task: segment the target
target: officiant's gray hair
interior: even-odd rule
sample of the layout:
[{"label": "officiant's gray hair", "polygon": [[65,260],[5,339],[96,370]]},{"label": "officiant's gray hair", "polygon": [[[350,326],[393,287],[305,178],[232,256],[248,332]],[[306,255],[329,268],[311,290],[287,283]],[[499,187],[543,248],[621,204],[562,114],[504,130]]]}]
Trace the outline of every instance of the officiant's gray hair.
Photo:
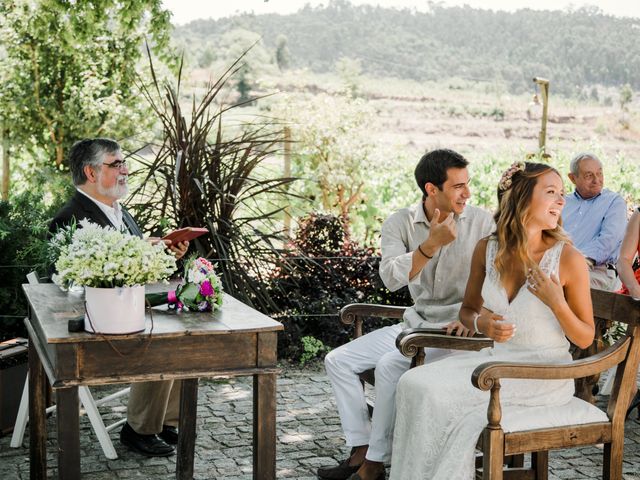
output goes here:
[{"label": "officiant's gray hair", "polygon": [[101,168],[103,162],[106,154],[113,154],[121,151],[119,144],[114,140],[106,138],[93,138],[91,139],[83,139],[75,143],[71,148],[68,155],[68,163],[72,174],[73,182],[76,186],[85,184],[87,180],[84,170],[84,166],[91,166],[97,169]]}]

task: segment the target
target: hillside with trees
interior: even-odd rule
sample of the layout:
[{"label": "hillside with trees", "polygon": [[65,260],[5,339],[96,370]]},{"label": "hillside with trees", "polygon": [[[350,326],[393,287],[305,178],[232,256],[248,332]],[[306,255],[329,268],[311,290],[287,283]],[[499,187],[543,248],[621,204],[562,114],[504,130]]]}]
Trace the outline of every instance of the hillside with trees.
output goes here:
[{"label": "hillside with trees", "polygon": [[220,40],[231,32],[240,30],[255,33],[271,56],[271,62],[283,68],[306,68],[319,73],[332,71],[340,59],[349,58],[359,60],[364,74],[412,79],[422,81],[458,78],[503,84],[511,93],[520,93],[528,88],[533,76],[543,76],[554,79],[554,92],[569,96],[592,92],[592,86],[616,87],[629,83],[634,90],[640,88],[640,20],[607,16],[595,7],[561,11],[537,11],[526,9],[513,13],[474,9],[467,6],[446,8],[433,3],[428,13],[368,6],[354,6],[344,0],[332,0],[327,7],[312,7],[308,5],[292,15],[243,15],[215,20],[199,20],[177,28],[173,33],[177,44],[187,46],[187,57],[192,66],[207,67],[221,55]]}]

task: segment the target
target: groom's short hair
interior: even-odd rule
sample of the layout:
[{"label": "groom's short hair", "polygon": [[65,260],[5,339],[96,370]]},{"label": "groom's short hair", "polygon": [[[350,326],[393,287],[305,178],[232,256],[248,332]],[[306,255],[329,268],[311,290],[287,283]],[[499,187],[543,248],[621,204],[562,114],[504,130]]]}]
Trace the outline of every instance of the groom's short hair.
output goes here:
[{"label": "groom's short hair", "polygon": [[114,140],[106,138],[87,138],[76,142],[71,148],[68,154],[68,161],[71,172],[74,185],[82,185],[86,183],[87,178],[84,172],[84,167],[89,165],[95,168],[100,168],[106,154],[113,154],[121,151],[119,144]]},{"label": "groom's short hair", "polygon": [[415,178],[419,188],[423,195],[423,199],[428,196],[425,187],[426,183],[433,183],[438,189],[442,189],[442,186],[447,179],[447,170],[451,168],[467,168],[468,162],[461,154],[449,149],[436,149],[425,154],[420,160],[415,169]]}]

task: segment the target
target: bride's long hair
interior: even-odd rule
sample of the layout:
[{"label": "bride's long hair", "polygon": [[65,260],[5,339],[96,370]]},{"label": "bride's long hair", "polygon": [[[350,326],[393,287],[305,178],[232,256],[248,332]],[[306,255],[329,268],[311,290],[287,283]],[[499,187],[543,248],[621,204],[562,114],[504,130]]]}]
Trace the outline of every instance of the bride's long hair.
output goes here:
[{"label": "bride's long hair", "polygon": [[[526,226],[529,220],[529,213],[533,191],[539,177],[547,172],[552,171],[560,175],[556,169],[547,164],[528,162],[516,162],[503,174],[498,187],[498,197],[499,205],[494,217],[496,224],[496,231],[494,235],[497,239],[498,247],[495,259],[495,266],[500,275],[506,272],[508,264],[516,260],[520,260],[525,271],[533,266],[534,262],[528,253],[528,242],[526,230]],[[561,217],[556,228],[542,231],[543,237],[548,237],[572,243],[562,227]]]}]

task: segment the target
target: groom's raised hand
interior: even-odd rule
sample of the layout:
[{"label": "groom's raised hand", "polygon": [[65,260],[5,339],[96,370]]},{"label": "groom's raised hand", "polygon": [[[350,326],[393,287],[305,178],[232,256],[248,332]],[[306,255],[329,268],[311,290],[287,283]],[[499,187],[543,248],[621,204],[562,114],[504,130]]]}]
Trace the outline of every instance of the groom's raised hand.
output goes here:
[{"label": "groom's raised hand", "polygon": [[440,210],[436,208],[434,211],[433,217],[430,223],[430,230],[429,237],[426,241],[436,248],[439,248],[452,242],[457,237],[457,230],[453,212],[450,213],[440,222]]}]

